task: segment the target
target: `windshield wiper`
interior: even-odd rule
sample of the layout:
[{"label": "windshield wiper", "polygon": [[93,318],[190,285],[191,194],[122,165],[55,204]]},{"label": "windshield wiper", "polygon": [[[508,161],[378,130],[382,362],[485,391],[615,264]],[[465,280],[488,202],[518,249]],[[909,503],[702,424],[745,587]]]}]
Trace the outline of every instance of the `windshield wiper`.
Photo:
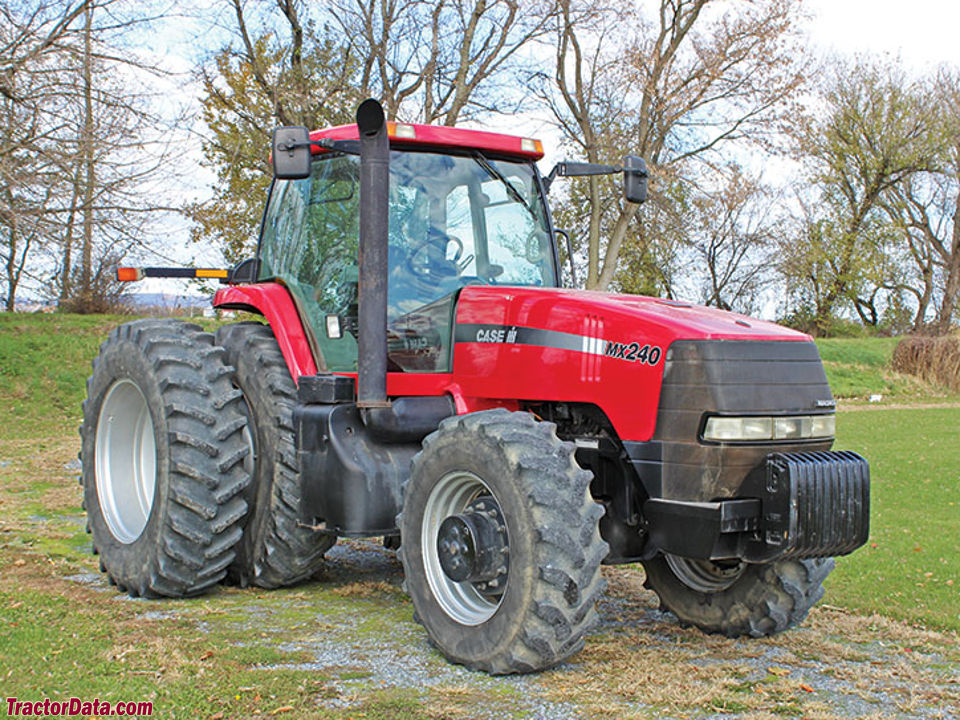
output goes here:
[{"label": "windshield wiper", "polygon": [[311,145],[315,145],[334,152],[339,152],[348,155],[360,155],[360,144],[358,140],[336,140],[328,138],[319,138],[321,139],[309,141]]},{"label": "windshield wiper", "polygon": [[492,177],[501,182],[510,198],[524,207],[536,221],[537,217],[534,210],[512,183],[479,152],[473,152],[473,159]]}]

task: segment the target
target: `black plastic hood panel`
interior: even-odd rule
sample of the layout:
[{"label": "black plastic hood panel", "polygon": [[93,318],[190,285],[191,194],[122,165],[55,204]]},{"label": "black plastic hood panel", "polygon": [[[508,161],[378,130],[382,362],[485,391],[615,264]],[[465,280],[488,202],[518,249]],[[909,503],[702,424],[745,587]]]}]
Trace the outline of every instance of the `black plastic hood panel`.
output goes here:
[{"label": "black plastic hood panel", "polygon": [[777,415],[831,413],[835,404],[814,342],[782,341],[698,340],[673,342],[666,355],[656,428],[650,443],[624,443],[650,496],[696,501],[711,501],[735,496],[747,475],[772,452],[788,453],[831,449],[832,440],[784,443],[732,444],[709,444],[700,442],[699,437],[704,419],[711,414],[742,415]]}]

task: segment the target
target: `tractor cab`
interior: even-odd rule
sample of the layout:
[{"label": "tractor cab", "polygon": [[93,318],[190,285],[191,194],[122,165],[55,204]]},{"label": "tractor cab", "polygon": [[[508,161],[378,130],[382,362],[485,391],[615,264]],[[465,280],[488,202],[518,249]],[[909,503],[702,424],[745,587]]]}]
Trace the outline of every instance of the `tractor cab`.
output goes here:
[{"label": "tractor cab", "polygon": [[[449,372],[451,365],[451,323],[457,291],[468,285],[547,287],[558,286],[557,258],[540,176],[532,157],[466,147],[454,148],[408,142],[390,149],[387,300],[389,365],[393,371]],[[275,180],[269,196],[259,246],[258,280],[282,282],[291,294],[319,359],[332,372],[357,372],[360,160],[356,154],[332,150],[313,154],[308,177]],[[427,135],[436,128],[403,125],[409,135]],[[459,131],[467,140],[474,133]]]}]

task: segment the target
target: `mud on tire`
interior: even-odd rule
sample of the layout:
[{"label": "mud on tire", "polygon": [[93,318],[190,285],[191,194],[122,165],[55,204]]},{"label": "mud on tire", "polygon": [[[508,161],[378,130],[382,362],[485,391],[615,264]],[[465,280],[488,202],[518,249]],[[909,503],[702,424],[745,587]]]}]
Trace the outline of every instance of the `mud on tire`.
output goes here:
[{"label": "mud on tire", "polygon": [[[539,422],[529,414],[498,409],[449,418],[424,441],[422,451],[413,459],[411,479],[405,488],[403,510],[397,521],[404,541],[399,551],[405,571],[405,584],[418,616],[432,640],[451,661],[496,674],[538,671],[559,663],[582,648],[585,634],[597,622],[595,603],[604,586],[599,566],[609,549],[597,530],[603,508],[592,501],[588,489],[592,475],[576,465],[573,444],[558,440],[553,423]],[[489,496],[499,504],[508,543],[509,568],[502,595],[491,595],[485,583],[455,582],[438,573],[437,561],[438,513],[455,512]]]},{"label": "mud on tire", "polygon": [[832,558],[781,561],[764,564],[745,564],[736,575],[717,583],[717,587],[709,591],[691,579],[684,580],[684,567],[698,567],[686,561],[661,555],[643,562],[647,577],[645,586],[657,593],[664,608],[672,612],[683,622],[696,626],[705,632],[722,634],[729,637],[743,636],[762,637],[781,632],[802,622],[812,607],[824,595],[823,582],[836,564]]},{"label": "mud on tire", "polygon": [[227,360],[235,369],[231,380],[243,394],[250,420],[250,434],[255,450],[252,468],[253,481],[245,494],[250,509],[235,559],[229,570],[229,579],[243,586],[251,584],[271,588],[288,585],[308,578],[319,568],[324,554],[336,541],[335,535],[304,528],[298,522],[300,501],[299,474],[292,417],[297,391],[276,340],[269,326],[254,322],[225,325],[216,334],[217,344],[225,347]]},{"label": "mud on tire", "polygon": [[240,522],[248,508],[241,494],[251,480],[243,465],[249,450],[243,436],[246,424],[240,393],[232,387],[222,348],[215,346],[212,335],[193,325],[171,320],[140,320],[117,327],[102,345],[87,384],[87,398],[84,402],[81,449],[83,497],[94,548],[110,581],[133,596],[183,596],[196,594],[221,581],[234,557],[234,548],[241,536]]}]

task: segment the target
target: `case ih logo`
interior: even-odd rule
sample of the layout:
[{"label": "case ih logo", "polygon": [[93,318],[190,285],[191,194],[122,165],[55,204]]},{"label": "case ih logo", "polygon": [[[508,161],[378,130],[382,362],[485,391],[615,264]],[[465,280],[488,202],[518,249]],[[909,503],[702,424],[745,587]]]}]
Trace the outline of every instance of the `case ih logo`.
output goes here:
[{"label": "case ih logo", "polygon": [[520,329],[514,325],[509,327],[504,327],[482,328],[477,330],[476,335],[476,342],[485,343],[504,343],[513,344],[517,342],[518,330]]}]

